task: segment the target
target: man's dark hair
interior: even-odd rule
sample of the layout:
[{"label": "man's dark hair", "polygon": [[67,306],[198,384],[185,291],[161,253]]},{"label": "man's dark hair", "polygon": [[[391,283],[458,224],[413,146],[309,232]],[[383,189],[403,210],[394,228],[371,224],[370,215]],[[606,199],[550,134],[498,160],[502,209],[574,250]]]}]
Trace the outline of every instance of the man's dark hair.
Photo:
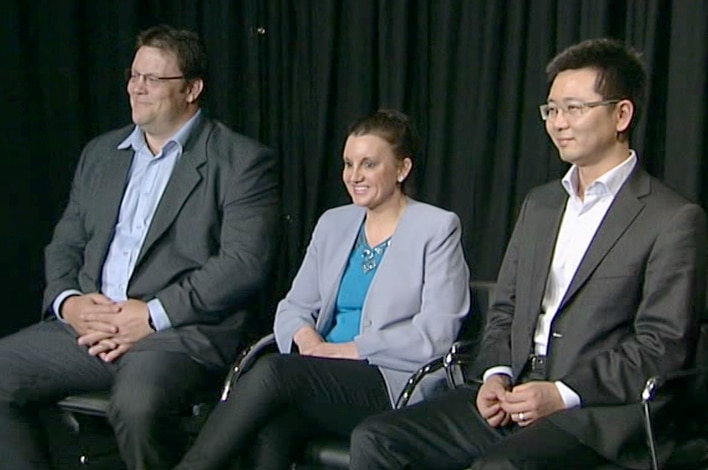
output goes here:
[{"label": "man's dark hair", "polygon": [[149,28],[143,31],[138,35],[136,43],[136,50],[144,46],[156,48],[174,53],[177,58],[179,67],[186,80],[198,78],[206,81],[207,65],[207,55],[198,35],[192,31],[176,29],[171,26],[163,24]]},{"label": "man's dark hair", "polygon": [[646,73],[640,57],[640,53],[617,40],[606,38],[597,38],[583,41],[564,50],[551,60],[546,68],[546,72],[549,84],[553,82],[558,74],[564,71],[591,68],[598,71],[595,89],[604,100],[613,99],[629,99],[634,105],[635,111],[631,127],[637,122],[644,105],[646,89]]}]

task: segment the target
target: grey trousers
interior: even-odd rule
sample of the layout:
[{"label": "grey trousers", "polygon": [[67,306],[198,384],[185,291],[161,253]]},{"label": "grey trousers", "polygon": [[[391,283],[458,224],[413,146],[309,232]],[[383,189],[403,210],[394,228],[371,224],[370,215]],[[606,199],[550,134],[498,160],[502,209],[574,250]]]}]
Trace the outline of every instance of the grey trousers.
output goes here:
[{"label": "grey trousers", "polygon": [[176,423],[181,405],[191,399],[196,389],[213,380],[215,374],[183,353],[148,350],[130,350],[114,362],[110,364],[88,354],[86,348],[77,344],[76,335],[69,326],[55,320],[49,320],[31,326],[0,339],[0,458],[0,470],[33,470],[51,468],[46,436],[39,421],[39,413],[67,394],[111,389],[109,420],[115,432],[121,456],[130,469],[160,469],[172,467],[184,451],[185,437],[178,430]]}]

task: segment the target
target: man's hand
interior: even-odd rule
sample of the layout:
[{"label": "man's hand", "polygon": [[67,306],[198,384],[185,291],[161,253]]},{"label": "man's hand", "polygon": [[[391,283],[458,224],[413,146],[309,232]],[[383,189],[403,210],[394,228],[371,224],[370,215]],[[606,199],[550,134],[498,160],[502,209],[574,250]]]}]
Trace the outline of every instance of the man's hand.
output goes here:
[{"label": "man's hand", "polygon": [[306,352],[300,354],[328,358],[353,359],[359,359],[358,350],[355,343],[353,342],[339,343],[333,343],[323,342]]},{"label": "man's hand", "polygon": [[104,362],[112,362],[124,354],[133,344],[119,344],[111,339],[107,339],[98,342],[89,348],[89,354],[100,357]]},{"label": "man's hand", "polygon": [[79,336],[85,335],[91,332],[98,333],[103,337],[110,337],[118,332],[118,328],[109,320],[121,311],[121,307],[115,302],[100,293],[90,293],[90,294],[70,296],[63,301],[61,308],[61,317],[66,322],[76,331]]},{"label": "man's hand", "polygon": [[87,317],[92,321],[98,321],[107,322],[116,327],[116,333],[110,336],[98,331],[91,331],[79,338],[79,344],[89,346],[89,354],[100,357],[107,362],[112,362],[123,354],[135,343],[153,332],[149,325],[149,311],[146,303],[135,299],[130,299],[126,301],[117,303],[120,309],[119,314],[107,317],[102,313],[88,314]]},{"label": "man's hand", "polygon": [[488,378],[480,388],[476,398],[476,405],[480,414],[487,422],[490,426],[495,427],[505,426],[510,422],[510,418],[507,412],[502,408],[502,403],[507,393],[507,389],[509,385],[509,377],[503,374],[494,374]]},{"label": "man's hand", "polygon": [[502,408],[511,418],[515,422],[521,426],[527,426],[535,421],[565,408],[565,404],[556,386],[553,382],[543,381],[532,381],[514,387],[511,391],[507,392],[502,402]]}]

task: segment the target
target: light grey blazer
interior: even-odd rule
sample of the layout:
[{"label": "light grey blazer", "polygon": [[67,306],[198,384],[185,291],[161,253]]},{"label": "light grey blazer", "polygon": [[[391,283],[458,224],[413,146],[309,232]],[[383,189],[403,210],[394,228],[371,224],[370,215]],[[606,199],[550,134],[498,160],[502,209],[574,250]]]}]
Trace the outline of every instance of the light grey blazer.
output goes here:
[{"label": "light grey blazer", "polygon": [[[411,373],[430,360],[445,353],[456,338],[462,322],[469,309],[469,274],[460,242],[461,228],[459,219],[454,213],[409,199],[408,204],[370,286],[363,308],[359,333],[354,340],[361,358],[379,367],[387,386],[390,398],[394,402]],[[290,353],[294,334],[303,326],[312,326],[324,336],[331,328],[335,315],[335,304],[342,276],[365,215],[366,210],[353,204],[329,210],[322,215],[314,231],[303,262],[288,294],[278,305],[274,328],[280,352]],[[420,400],[434,387],[436,380],[430,380],[413,396],[411,403]]]}]

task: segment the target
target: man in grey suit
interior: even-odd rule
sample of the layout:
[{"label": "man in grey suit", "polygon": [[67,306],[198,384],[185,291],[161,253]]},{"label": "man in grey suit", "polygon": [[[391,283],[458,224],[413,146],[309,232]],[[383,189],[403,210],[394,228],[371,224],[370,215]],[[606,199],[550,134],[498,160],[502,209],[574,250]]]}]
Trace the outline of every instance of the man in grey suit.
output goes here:
[{"label": "man in grey suit", "polygon": [[[352,469],[464,468],[474,461],[474,468],[575,468],[618,465],[631,468],[648,468],[648,452],[642,431],[642,416],[638,401],[646,378],[677,370],[693,362],[700,312],[705,308],[706,252],[706,218],[703,209],[687,201],[642,170],[629,143],[629,133],[641,107],[645,90],[645,73],[637,54],[617,41],[595,38],[570,47],[553,59],[547,67],[550,89],[547,102],[539,107],[547,130],[562,159],[572,165],[563,179],[532,190],[523,205],[499,273],[495,301],[489,313],[476,367],[482,373],[482,385],[459,388],[431,401],[404,410],[374,417],[360,425],[352,435]],[[665,427],[660,455],[665,459],[671,448],[671,438]],[[657,417],[667,412],[672,396],[667,396],[655,409]]]},{"label": "man in grey suit", "polygon": [[259,332],[255,308],[274,253],[278,195],[275,157],[269,149],[202,115],[199,102],[205,87],[206,57],[196,33],[158,25],[139,34],[134,59],[126,77],[134,125],[99,136],[85,147],[76,171],[68,203],[46,250],[46,287],[43,308],[45,320],[0,340],[0,469],[48,469],[49,458],[37,418],[37,408],[74,392],[111,389],[109,419],[115,431],[121,455],[129,468],[153,470],[172,467],[183,451],[184,438],[176,429],[177,410],[201,386],[210,383]]}]

